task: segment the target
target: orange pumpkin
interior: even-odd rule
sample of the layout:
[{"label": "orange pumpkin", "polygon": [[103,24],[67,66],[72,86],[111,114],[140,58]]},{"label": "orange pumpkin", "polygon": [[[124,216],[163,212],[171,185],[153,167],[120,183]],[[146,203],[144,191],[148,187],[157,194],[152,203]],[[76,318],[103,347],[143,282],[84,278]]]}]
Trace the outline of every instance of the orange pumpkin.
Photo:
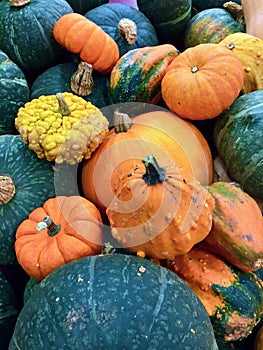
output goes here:
[{"label": "orange pumpkin", "polygon": [[48,199],[43,205],[43,207],[38,207],[30,213],[28,219],[24,220],[18,227],[16,233],[15,249],[18,262],[27,273],[31,277],[41,280],[56,268],[66,263],[79,258],[100,253],[102,245],[102,222],[100,214],[97,208],[90,202],[86,199],[80,196],[60,196]]},{"label": "orange pumpkin", "polygon": [[161,165],[164,165],[167,159],[172,159],[176,165],[184,168],[196,177],[203,186],[212,183],[213,175],[213,163],[210,149],[206,140],[199,130],[192,124],[183,120],[172,113],[162,109],[138,115],[131,119],[125,114],[115,113],[115,126],[108,134],[100,146],[93,154],[91,158],[83,163],[82,174],[82,189],[85,197],[91,201],[103,212],[110,203],[113,198],[113,194],[112,185],[124,170],[124,166],[129,168],[136,165],[139,159],[143,158],[149,153],[154,153]]},{"label": "orange pumpkin", "polygon": [[108,73],[119,59],[119,49],[117,43],[99,26],[82,15],[77,13],[69,13],[59,18],[59,19],[55,24],[53,30],[53,35],[56,41],[68,50],[73,53],[79,54],[81,60],[92,65],[93,69],[101,73]]},{"label": "orange pumpkin", "polygon": [[231,105],[238,96],[243,86],[244,74],[244,69],[242,64],[235,54],[221,45],[210,43],[205,43],[188,48],[175,58],[168,67],[161,84],[161,90],[162,96],[169,109],[183,118],[197,120],[211,119],[217,116]]},{"label": "orange pumpkin", "polygon": [[176,166],[171,162],[167,163],[165,167],[160,167],[155,157],[150,154],[128,171],[123,173],[115,183],[114,190],[115,197],[106,211],[111,228],[112,236],[124,247],[130,251],[141,254],[144,252],[149,258],[166,259],[187,253],[194,245],[204,239],[210,231],[212,223],[212,213],[214,209],[214,199],[204,187],[188,172]]}]

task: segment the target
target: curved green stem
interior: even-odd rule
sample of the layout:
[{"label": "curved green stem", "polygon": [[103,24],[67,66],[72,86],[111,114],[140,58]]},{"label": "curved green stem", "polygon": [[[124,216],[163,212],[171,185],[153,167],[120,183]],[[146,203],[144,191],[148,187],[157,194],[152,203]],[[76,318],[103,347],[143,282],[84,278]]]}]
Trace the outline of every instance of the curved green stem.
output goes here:
[{"label": "curved green stem", "polygon": [[147,184],[148,185],[153,185],[155,184],[164,182],[165,178],[165,174],[166,172],[165,168],[159,166],[158,162],[154,156],[150,154],[146,156],[143,160],[146,170],[145,174],[142,175],[143,179]]}]

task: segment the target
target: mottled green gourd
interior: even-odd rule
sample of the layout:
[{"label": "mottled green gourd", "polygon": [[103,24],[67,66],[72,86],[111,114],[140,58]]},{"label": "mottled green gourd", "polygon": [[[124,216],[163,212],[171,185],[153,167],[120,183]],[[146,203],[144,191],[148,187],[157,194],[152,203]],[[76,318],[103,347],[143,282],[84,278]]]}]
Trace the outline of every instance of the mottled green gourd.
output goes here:
[{"label": "mottled green gourd", "polygon": [[218,350],[215,340],[210,320],[204,308],[196,296],[185,283],[170,271],[148,260],[125,254],[110,254],[82,258],[67,264],[55,270],[37,286],[24,306],[19,316],[13,336],[11,340],[9,350],[28,349],[48,349],[53,350],[62,349],[69,350],[142,349],[191,350],[194,343],[199,350]]}]

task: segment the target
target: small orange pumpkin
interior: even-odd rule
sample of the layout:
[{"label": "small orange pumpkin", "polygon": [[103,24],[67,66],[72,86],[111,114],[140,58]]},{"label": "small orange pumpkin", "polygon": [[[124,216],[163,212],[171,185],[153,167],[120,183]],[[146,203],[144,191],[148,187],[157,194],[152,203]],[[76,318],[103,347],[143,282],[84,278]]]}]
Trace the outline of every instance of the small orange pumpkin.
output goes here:
[{"label": "small orange pumpkin", "polygon": [[162,96],[169,109],[183,118],[195,120],[202,120],[214,118],[231,105],[238,96],[243,86],[244,74],[244,69],[242,64],[235,54],[221,45],[213,43],[205,43],[188,48],[175,58],[168,67],[165,75],[162,80],[161,87]]},{"label": "small orange pumpkin", "polygon": [[41,280],[56,268],[68,262],[87,256],[100,254],[102,245],[102,222],[100,214],[97,208],[90,202],[86,199],[80,196],[58,196],[47,200],[42,207],[38,207],[30,213],[28,219],[24,220],[18,227],[16,233],[15,250],[18,261],[28,275],[37,279]]},{"label": "small orange pumpkin", "polygon": [[108,73],[119,59],[119,49],[117,43],[100,27],[95,23],[89,20],[83,15],[76,13],[69,13],[59,18],[55,24],[53,30],[53,35],[56,41],[68,50],[73,53],[79,54],[81,60],[92,65],[93,69],[101,73]]},{"label": "small orange pumpkin", "polygon": [[194,245],[204,239],[210,231],[212,223],[212,213],[214,209],[214,199],[204,187],[188,172],[176,166],[171,162],[164,167],[160,167],[155,157],[149,154],[133,168],[122,174],[115,184],[114,190],[115,196],[110,205],[106,210],[113,236],[120,244],[131,252],[140,253],[144,252],[149,258],[165,259],[184,254],[190,250]]}]

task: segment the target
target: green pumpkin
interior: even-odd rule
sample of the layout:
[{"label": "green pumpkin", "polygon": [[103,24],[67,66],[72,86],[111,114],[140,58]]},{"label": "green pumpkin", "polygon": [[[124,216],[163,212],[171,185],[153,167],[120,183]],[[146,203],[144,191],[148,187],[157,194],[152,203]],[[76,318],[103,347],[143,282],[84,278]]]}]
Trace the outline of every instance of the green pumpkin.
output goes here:
[{"label": "green pumpkin", "polygon": [[167,0],[163,1],[157,0],[138,0],[138,6],[140,11],[143,12],[153,25],[157,33],[158,38],[160,43],[166,43],[170,42],[174,43],[174,41],[179,34],[182,33],[185,28],[191,17],[192,9],[192,0]]},{"label": "green pumpkin", "polygon": [[96,7],[108,2],[107,0],[67,0],[67,1],[75,12],[79,13],[83,15],[90,10]]},{"label": "green pumpkin", "polygon": [[239,183],[247,193],[254,197],[263,198],[263,150],[262,146],[263,134],[263,90],[257,90],[238,97],[230,107],[217,117],[213,133],[215,145],[219,155],[225,164],[227,172],[232,180]]},{"label": "green pumpkin", "polygon": [[21,68],[28,72],[32,72],[45,69],[65,59],[66,51],[55,40],[52,33],[54,25],[59,18],[64,14],[74,12],[66,0],[54,0],[50,1],[42,0],[32,0],[24,5],[18,6],[11,6],[12,0],[2,0],[0,3],[0,48],[7,54],[9,58]]},{"label": "green pumpkin", "polygon": [[16,297],[13,288],[6,278],[2,272],[0,272],[0,346],[1,350],[7,350],[11,338],[13,333],[18,314],[16,303]]},{"label": "green pumpkin", "polygon": [[218,43],[222,40],[227,36],[233,33],[238,32],[244,32],[245,28],[244,24],[240,23],[233,17],[231,13],[226,10],[222,8],[213,8],[204,10],[194,15],[188,23],[184,33],[184,43],[185,49],[202,43]]},{"label": "green pumpkin", "polygon": [[[30,100],[37,98],[42,95],[51,95],[55,94],[59,92],[69,92],[74,93],[71,88],[71,78],[78,68],[78,64],[75,62],[64,62],[49,68],[39,75],[33,82],[31,88]],[[91,93],[86,96],[82,96],[86,101],[90,101],[91,103],[99,108],[101,108],[109,104],[108,97],[108,87],[109,79],[107,75],[102,75],[97,72],[93,71],[92,74],[93,84],[91,89]]]},{"label": "green pumpkin", "polygon": [[0,96],[1,94],[0,103],[1,116],[0,119],[0,135],[5,134],[11,134],[16,133],[15,125],[14,120],[17,114],[18,109],[25,103],[29,100],[29,87],[27,81],[23,72],[15,63],[11,61],[5,53],[0,49]]},{"label": "green pumpkin", "polygon": [[119,350],[140,349],[150,349],[181,350],[192,349],[193,343],[199,350],[216,350],[217,348],[210,320],[200,301],[185,283],[178,277],[170,271],[148,260],[125,254],[109,254],[82,258],[69,263],[55,270],[35,287],[35,291],[28,300],[20,313],[10,345],[9,350],[28,349],[100,350],[111,349]]},{"label": "green pumpkin", "polygon": [[[158,41],[155,29],[147,17],[141,12],[132,7],[116,3],[108,3],[97,7],[87,12],[84,16],[98,25],[108,34],[113,38],[118,45],[121,56],[130,50],[141,47],[158,45]],[[118,27],[125,28],[123,27],[128,25],[132,27],[131,32],[127,31],[127,35],[131,34],[127,40],[124,35],[124,31]],[[136,30],[135,32],[136,36],[134,40],[133,36],[134,32],[133,27],[135,24]]]},{"label": "green pumpkin", "polygon": [[[192,3],[193,7],[196,11],[200,11],[211,8],[222,8],[224,4],[225,2],[226,4],[226,0],[192,0]],[[241,0],[235,0],[234,2],[240,5],[241,5]]]},{"label": "green pumpkin", "polygon": [[5,265],[17,263],[14,249],[15,235],[17,226],[24,220],[25,220],[30,212],[37,207],[42,205],[47,198],[55,196],[54,181],[54,172],[50,163],[43,159],[38,159],[35,152],[31,151],[22,141],[19,135],[1,135],[0,138],[0,263]]}]

